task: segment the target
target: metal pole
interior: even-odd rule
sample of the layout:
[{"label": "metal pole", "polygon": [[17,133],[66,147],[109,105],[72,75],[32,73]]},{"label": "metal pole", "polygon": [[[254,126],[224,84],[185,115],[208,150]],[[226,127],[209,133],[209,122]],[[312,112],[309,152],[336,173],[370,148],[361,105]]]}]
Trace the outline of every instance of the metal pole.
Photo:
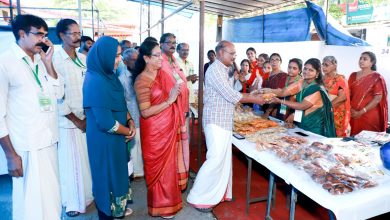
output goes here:
[{"label": "metal pole", "polygon": [[170,17],[183,10],[192,4],[193,4],[192,1],[189,1],[189,2],[178,8],[169,15],[161,19],[155,24],[151,26],[151,27],[144,31],[139,34],[141,34],[147,32],[149,30],[150,30],[155,27],[159,24],[163,24],[163,21],[168,19]]},{"label": "metal pole", "polygon": [[91,0],[91,6],[92,12],[91,10],[92,16],[92,38],[94,41],[95,37],[94,24],[94,0]]},{"label": "metal pole", "polygon": [[20,4],[20,0],[15,1],[17,2],[17,14],[20,15],[21,15],[21,9]]},{"label": "metal pole", "polygon": [[10,14],[10,20],[14,19],[13,18],[13,11],[12,0],[9,0],[9,4]]},{"label": "metal pole", "polygon": [[[99,10],[96,11],[97,15],[97,33],[100,33],[100,14]],[[93,34],[94,36],[94,33]]]},{"label": "metal pole", "polygon": [[325,34],[324,39],[325,37],[325,42],[326,46],[328,44],[327,40],[328,26],[328,17],[329,5],[329,1],[327,0],[325,0],[325,4],[326,8],[325,6],[326,14],[326,21]]},{"label": "metal pole", "polygon": [[79,24],[80,32],[83,33],[82,28],[82,11],[81,0],[78,0],[78,10]]},{"label": "metal pole", "polygon": [[149,38],[151,34],[150,27],[150,22],[151,18],[150,9],[151,3],[150,5],[150,0],[148,0],[148,20],[147,24],[148,30],[148,36]]},{"label": "metal pole", "polygon": [[200,4],[199,25],[199,72],[198,93],[198,152],[197,159],[198,165],[198,169],[200,169],[201,163],[201,150],[203,142],[202,139],[202,127],[203,105],[203,96],[204,74],[204,31],[205,9],[205,2],[204,0],[200,0]]},{"label": "metal pole", "polygon": [[140,28],[139,26],[140,30],[140,34],[141,33],[139,36],[140,45],[142,42],[142,32],[141,34],[142,29],[142,19],[143,15],[142,17],[143,11],[143,3],[144,1],[142,0],[140,6]]},{"label": "metal pole", "polygon": [[161,23],[161,35],[164,34],[164,16],[165,4],[165,0],[162,0],[161,15],[161,21],[160,19]]}]

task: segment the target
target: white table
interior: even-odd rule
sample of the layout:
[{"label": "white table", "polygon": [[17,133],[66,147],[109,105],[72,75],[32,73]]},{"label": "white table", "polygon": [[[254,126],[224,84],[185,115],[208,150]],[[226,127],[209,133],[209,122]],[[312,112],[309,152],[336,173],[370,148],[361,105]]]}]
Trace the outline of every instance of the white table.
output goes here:
[{"label": "white table", "polygon": [[[322,206],[332,211],[338,220],[357,220],[370,218],[385,213],[390,212],[390,172],[386,172],[385,176],[378,181],[378,186],[373,188],[357,190],[353,192],[335,196],[324,190],[320,184],[314,182],[306,172],[298,169],[292,165],[284,162],[271,152],[265,151],[260,152],[256,149],[255,144],[246,140],[239,140],[233,137],[233,144],[246,155],[252,158],[265,167],[272,173],[283,179],[287,183],[292,185],[296,189],[310,198]],[[303,132],[310,135],[309,138],[319,140],[324,138],[324,137],[305,131]],[[295,128],[288,131],[289,133],[303,130]],[[376,160],[380,160],[379,156]],[[293,195],[291,199],[293,200]]]}]

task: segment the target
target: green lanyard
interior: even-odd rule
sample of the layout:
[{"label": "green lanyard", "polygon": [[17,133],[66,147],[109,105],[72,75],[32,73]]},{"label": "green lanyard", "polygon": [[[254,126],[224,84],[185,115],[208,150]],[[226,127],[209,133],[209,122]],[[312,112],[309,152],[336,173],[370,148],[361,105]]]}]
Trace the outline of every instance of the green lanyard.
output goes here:
[{"label": "green lanyard", "polygon": [[79,67],[81,68],[85,68],[85,66],[78,57],[76,53],[76,59],[73,59],[70,57],[73,62]]},{"label": "green lanyard", "polygon": [[[290,80],[290,76],[289,75],[285,83],[285,88],[288,87],[288,84]],[[299,78],[297,75],[294,80],[294,83],[298,81],[299,79]]]},{"label": "green lanyard", "polygon": [[38,77],[38,64],[36,64],[35,69],[36,69],[35,72],[31,66],[30,66],[25,57],[23,57],[24,62],[28,65],[34,76],[37,83],[42,90],[42,85]]},{"label": "green lanyard", "polygon": [[306,82],[306,80],[303,85],[303,87],[301,91],[300,90],[300,95],[298,101],[298,102],[302,102],[302,97],[305,90],[312,85],[316,84],[315,83],[315,81],[311,82],[306,88],[307,83]]}]

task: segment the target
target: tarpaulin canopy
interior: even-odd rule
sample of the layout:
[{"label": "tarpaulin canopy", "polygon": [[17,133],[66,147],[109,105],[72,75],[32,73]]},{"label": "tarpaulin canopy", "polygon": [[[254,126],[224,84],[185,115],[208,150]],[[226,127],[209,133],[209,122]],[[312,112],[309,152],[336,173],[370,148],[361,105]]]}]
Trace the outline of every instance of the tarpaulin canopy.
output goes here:
[{"label": "tarpaulin canopy", "polygon": [[289,11],[247,18],[237,19],[232,19],[224,22],[223,35],[223,39],[238,43],[250,43],[273,42],[283,42],[306,41],[311,40],[310,29],[311,20],[314,24],[314,25],[321,40],[325,41],[326,44],[331,45],[356,46],[366,46],[370,44],[362,40],[341,32],[328,23],[321,7],[306,0],[307,8],[305,8]]},{"label": "tarpaulin canopy", "polygon": [[310,40],[310,18],[306,8],[295,10],[247,18],[237,19],[233,19],[225,21],[223,27],[223,39],[238,43],[274,42],[282,42],[303,41]]}]

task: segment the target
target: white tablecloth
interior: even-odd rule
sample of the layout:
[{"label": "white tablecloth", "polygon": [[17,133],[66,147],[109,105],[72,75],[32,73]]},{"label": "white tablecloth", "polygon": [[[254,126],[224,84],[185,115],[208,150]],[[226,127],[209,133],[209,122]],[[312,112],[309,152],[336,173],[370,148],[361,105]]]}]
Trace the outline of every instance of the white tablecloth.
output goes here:
[{"label": "white tablecloth", "polygon": [[[321,185],[314,182],[306,172],[295,167],[291,164],[285,163],[273,153],[268,151],[264,151],[260,152],[256,149],[255,144],[246,140],[239,140],[233,137],[233,144],[242,152],[264,166],[280,178],[284,179],[287,183],[292,185],[298,190],[322,206],[332,211],[338,220],[357,220],[370,218],[385,213],[390,212],[390,172],[386,171],[384,176],[378,180],[379,185],[373,188],[357,190],[353,192],[341,195],[333,195],[323,189]],[[309,139],[314,140],[324,139],[324,137],[305,131],[302,132],[309,134]],[[290,133],[303,130],[295,128],[288,131]],[[376,159],[380,160],[379,155]]]}]

